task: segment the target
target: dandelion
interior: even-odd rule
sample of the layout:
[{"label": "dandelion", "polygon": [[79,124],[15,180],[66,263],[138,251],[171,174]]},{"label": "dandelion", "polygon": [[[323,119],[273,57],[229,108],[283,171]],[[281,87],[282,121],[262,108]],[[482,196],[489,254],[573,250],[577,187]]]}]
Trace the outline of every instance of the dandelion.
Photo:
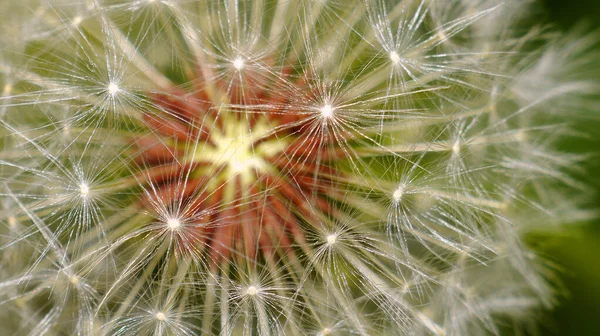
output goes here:
[{"label": "dandelion", "polygon": [[350,0],[88,1],[81,2],[28,0],[11,6],[3,15],[0,60],[1,200],[0,271],[0,317],[3,333],[103,335],[349,335],[466,335],[501,334],[508,325],[516,331],[533,326],[531,316],[555,303],[551,265],[530,251],[521,239],[530,231],[580,218],[583,210],[569,192],[584,194],[587,187],[571,176],[570,170],[581,157],[559,151],[553,143],[568,132],[565,115],[589,108],[587,97],[599,88],[590,75],[576,72],[589,56],[585,49],[594,41],[565,39],[526,25],[527,1]]}]

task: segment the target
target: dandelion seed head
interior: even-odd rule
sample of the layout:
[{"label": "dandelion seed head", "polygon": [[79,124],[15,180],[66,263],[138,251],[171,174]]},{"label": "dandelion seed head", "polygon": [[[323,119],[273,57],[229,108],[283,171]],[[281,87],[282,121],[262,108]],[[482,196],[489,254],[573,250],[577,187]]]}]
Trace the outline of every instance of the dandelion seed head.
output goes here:
[{"label": "dandelion seed head", "polygon": [[75,16],[72,20],[71,22],[74,27],[76,27],[80,25],[83,21],[83,18],[80,16]]},{"label": "dandelion seed head", "polygon": [[107,86],[108,93],[114,96],[116,94],[121,90],[118,84],[114,83],[110,82],[112,83],[109,83],[108,88]]},{"label": "dandelion seed head", "polygon": [[400,202],[405,192],[405,186],[402,184],[398,186],[396,190],[393,191],[392,197],[395,202]]},{"label": "dandelion seed head", "polygon": [[239,57],[232,62],[234,68],[239,71],[243,69],[245,65],[245,62],[243,58]]},{"label": "dandelion seed head", "polygon": [[168,228],[171,230],[176,230],[180,228],[181,227],[181,223],[179,219],[177,218],[169,218],[166,223]]},{"label": "dandelion seed head", "polygon": [[338,236],[337,234],[329,234],[331,235],[327,235],[326,240],[326,244],[330,247],[334,245],[337,242]]},{"label": "dandelion seed head", "polygon": [[90,189],[88,184],[84,182],[80,184],[79,189],[80,195],[85,198],[89,196],[90,192]]},{"label": "dandelion seed head", "polygon": [[321,116],[325,119],[329,119],[333,117],[334,113],[334,108],[329,104],[327,104],[320,108],[320,110]]},{"label": "dandelion seed head", "polygon": [[444,41],[448,39],[448,36],[444,30],[445,29],[440,29],[437,31],[437,35],[439,39],[439,40]]},{"label": "dandelion seed head", "polygon": [[7,220],[10,228],[13,230],[16,229],[17,225],[17,219],[13,216],[9,216]]},{"label": "dandelion seed head", "polygon": [[249,286],[248,286],[245,292],[246,295],[250,296],[254,296],[258,294],[260,289],[253,285]]},{"label": "dandelion seed head", "polygon": [[327,336],[332,334],[333,332],[333,330],[329,328],[324,328],[320,333],[321,336]]},{"label": "dandelion seed head", "polygon": [[158,312],[157,313],[156,312],[154,316],[158,321],[162,321],[161,322],[166,320],[166,315],[162,312]]},{"label": "dandelion seed head", "polygon": [[459,154],[461,149],[461,145],[459,141],[460,140],[456,140],[453,145],[452,148],[452,152],[455,154]]},{"label": "dandelion seed head", "polygon": [[[579,204],[564,195],[586,189],[566,171],[579,160],[553,147],[553,140],[562,135],[565,115],[570,120],[582,105],[574,100],[598,89],[579,67],[584,63],[573,49],[586,43],[565,42],[539,49],[553,34],[538,35],[535,28],[525,37],[506,13],[526,11],[522,1],[506,0],[508,6],[498,6],[492,1],[437,0],[161,1],[88,1],[71,8],[62,0],[48,0],[41,7],[30,1],[13,1],[3,13],[11,22],[1,24],[10,42],[0,55],[1,179],[0,199],[8,229],[0,250],[3,305],[20,308],[12,333],[92,335],[104,330],[119,336],[161,333],[182,335],[243,334],[405,334],[460,335],[496,333],[500,326],[518,326],[526,314],[552,302],[550,278],[520,236],[550,219],[557,223],[581,213]],[[60,290],[47,290],[58,274],[70,290],[63,298]]]},{"label": "dandelion seed head", "polygon": [[389,55],[390,59],[393,64],[398,64],[401,60],[401,59],[399,55],[396,51],[391,51]]}]

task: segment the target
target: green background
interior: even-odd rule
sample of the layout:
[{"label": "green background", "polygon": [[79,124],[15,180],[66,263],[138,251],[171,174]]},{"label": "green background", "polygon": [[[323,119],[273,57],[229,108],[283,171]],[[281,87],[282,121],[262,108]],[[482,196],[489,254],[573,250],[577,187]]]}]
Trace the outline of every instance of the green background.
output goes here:
[{"label": "green background", "polygon": [[[567,291],[560,304],[545,322],[542,329],[542,335],[595,335],[600,335],[600,219],[590,222],[577,224],[564,235],[548,238],[541,248],[543,253],[563,267],[561,278]],[[546,6],[548,21],[567,32],[573,29],[584,29],[600,35],[600,0],[543,0]],[[587,183],[594,185],[598,192],[589,205],[600,207],[600,91],[597,96],[596,116],[576,121],[577,129],[586,133],[589,137],[566,142],[565,147],[573,151],[593,154],[586,164],[587,174],[585,178]],[[600,57],[592,64],[596,69],[600,69]],[[600,42],[596,48],[600,53]]]}]

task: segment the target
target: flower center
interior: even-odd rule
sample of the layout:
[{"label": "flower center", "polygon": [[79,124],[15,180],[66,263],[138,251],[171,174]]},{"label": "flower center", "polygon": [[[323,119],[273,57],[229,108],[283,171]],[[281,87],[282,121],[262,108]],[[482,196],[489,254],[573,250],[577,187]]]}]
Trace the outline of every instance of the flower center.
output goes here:
[{"label": "flower center", "polygon": [[[194,94],[178,91],[153,97],[159,112],[144,117],[155,138],[143,138],[138,140],[141,167],[149,177],[146,197],[149,208],[164,225],[166,233],[179,235],[187,250],[193,249],[196,254],[200,248],[208,254],[214,265],[228,261],[235,256],[252,259],[258,256],[272,257],[276,253],[294,253],[291,245],[305,243],[305,225],[316,225],[330,210],[325,192],[331,195],[331,177],[341,174],[328,165],[329,150],[336,148],[331,138],[320,133],[336,112],[332,105],[302,109],[287,96],[263,83],[245,85],[243,90],[224,93],[232,102],[218,106],[200,91]],[[246,70],[247,64],[240,62],[234,65],[236,71]],[[295,95],[307,88],[306,84],[299,83]],[[310,122],[323,123],[316,126]],[[329,243],[335,243],[334,237]]]},{"label": "flower center", "polygon": [[289,140],[279,138],[273,135],[267,119],[262,116],[255,120],[251,126],[244,120],[240,121],[234,116],[223,114],[221,122],[222,127],[214,127],[210,132],[208,140],[196,149],[186,161],[193,162],[201,162],[210,164],[205,169],[205,174],[208,169],[220,171],[219,176],[222,180],[231,180],[237,175],[241,176],[242,186],[246,188],[251,184],[256,182],[257,174],[268,172],[275,172],[265,159],[276,156],[288,146]]}]

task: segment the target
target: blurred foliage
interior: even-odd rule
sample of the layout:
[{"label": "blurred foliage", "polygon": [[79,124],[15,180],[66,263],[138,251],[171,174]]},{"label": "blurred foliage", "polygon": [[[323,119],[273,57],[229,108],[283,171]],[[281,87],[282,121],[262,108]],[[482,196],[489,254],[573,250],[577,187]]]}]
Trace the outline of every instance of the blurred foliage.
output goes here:
[{"label": "blurred foliage", "polygon": [[[552,314],[552,319],[544,328],[544,335],[574,335],[583,336],[600,334],[600,219],[576,225],[563,235],[546,238],[539,248],[552,260],[558,263],[562,269],[560,276],[567,292],[566,297],[562,298],[561,303]],[[584,29],[600,35],[600,0],[545,0],[549,21],[564,31],[575,29]],[[576,126],[578,131],[588,135],[562,144],[571,151],[592,154],[585,164],[586,174],[585,178],[587,183],[599,191],[589,205],[600,209],[600,91],[598,97],[598,111],[594,120],[578,120]],[[592,65],[600,68],[600,58]],[[600,52],[600,42],[597,47]]]}]

